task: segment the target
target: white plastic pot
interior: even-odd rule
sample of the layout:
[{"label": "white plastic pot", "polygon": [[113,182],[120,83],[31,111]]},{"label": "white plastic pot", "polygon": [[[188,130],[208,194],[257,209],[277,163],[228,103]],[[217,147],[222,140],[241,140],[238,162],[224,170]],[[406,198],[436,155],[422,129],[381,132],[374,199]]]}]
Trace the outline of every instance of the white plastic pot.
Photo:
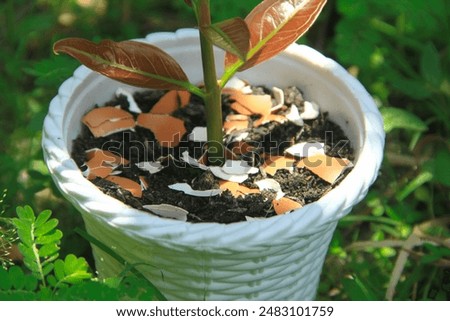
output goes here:
[{"label": "white plastic pot", "polygon": [[[81,213],[88,232],[122,256],[130,263],[144,263],[136,267],[156,285],[168,299],[179,300],[310,300],[315,298],[319,278],[327,250],[338,220],[351,211],[352,207],[363,199],[376,177],[382,158],[384,139],[382,119],[373,101],[361,84],[335,62],[306,46],[292,45],[282,54],[239,75],[243,79],[255,84],[275,85],[279,87],[295,85],[302,89],[306,98],[317,102],[344,130],[356,152],[355,166],[349,175],[334,189],[317,201],[291,213],[257,221],[228,224],[209,223],[195,224],[160,218],[130,207],[102,193],[91,182],[84,178],[70,155],[73,139],[80,133],[82,115],[95,105],[110,100],[118,86],[125,86],[82,67],[78,68],[72,77],[63,83],[57,95],[51,102],[49,112],[45,120],[43,135],[43,145],[45,160],[55,182],[64,195]],[[198,31],[191,29],[182,29],[174,33],[157,33],[148,35],[145,40],[164,49],[180,63],[192,82],[199,83],[202,79]],[[102,277],[113,276],[123,271],[121,265],[94,246],[95,265]],[[217,49],[218,71],[220,75],[223,54]]]}]

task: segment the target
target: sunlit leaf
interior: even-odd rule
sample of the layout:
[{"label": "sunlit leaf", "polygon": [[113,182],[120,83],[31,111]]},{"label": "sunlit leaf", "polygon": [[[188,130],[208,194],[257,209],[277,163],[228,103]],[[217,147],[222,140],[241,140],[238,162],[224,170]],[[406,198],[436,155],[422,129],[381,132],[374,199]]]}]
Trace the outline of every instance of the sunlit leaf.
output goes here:
[{"label": "sunlit leaf", "polygon": [[403,109],[392,107],[385,107],[380,110],[383,117],[384,123],[384,130],[388,133],[397,128],[401,129],[405,129],[417,131],[422,132],[427,130],[428,128],[424,121],[423,122],[420,118],[408,111]]},{"label": "sunlit leaf", "polygon": [[155,46],[145,43],[134,41],[115,42],[110,40],[104,40],[97,44],[88,40],[79,38],[68,38],[56,42],[53,50],[57,53],[66,53],[77,59],[89,68],[98,72],[108,77],[125,83],[131,85],[148,88],[163,89],[181,89],[188,83],[188,79],[181,67],[171,56]]},{"label": "sunlit leaf", "polygon": [[[285,49],[306,32],[316,19],[326,2],[326,0],[265,0],[255,7],[245,19],[250,32],[250,50],[247,56],[247,61],[238,70],[244,70],[262,62],[276,55]],[[225,59],[225,66],[229,67],[238,61],[238,57],[228,53]]]},{"label": "sunlit leaf", "polygon": [[209,40],[215,45],[239,57],[240,59],[245,60],[250,44],[250,34],[247,25],[243,19],[239,18],[233,18],[221,22],[204,27],[202,31]]}]

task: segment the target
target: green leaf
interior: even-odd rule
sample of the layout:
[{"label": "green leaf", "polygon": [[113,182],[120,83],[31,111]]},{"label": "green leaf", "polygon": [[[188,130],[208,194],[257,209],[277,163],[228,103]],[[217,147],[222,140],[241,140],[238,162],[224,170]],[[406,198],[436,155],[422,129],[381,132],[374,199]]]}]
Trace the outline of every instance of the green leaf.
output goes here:
[{"label": "green leaf", "polygon": [[400,202],[404,200],[419,187],[433,179],[433,175],[434,174],[429,171],[423,171],[406,185],[405,187],[396,194],[396,199]]},{"label": "green leaf", "polygon": [[415,115],[403,109],[391,107],[385,107],[380,109],[382,115],[384,120],[384,130],[388,133],[397,128],[402,129],[407,129],[422,132],[428,129],[427,125],[419,118]]},{"label": "green leaf", "polygon": [[75,58],[88,67],[108,77],[125,83],[131,85],[148,88],[161,89],[185,89],[190,86],[188,79],[181,67],[171,56],[155,46],[145,43],[134,41],[115,42],[110,40],[104,40],[97,44],[88,40],[79,38],[68,38],[56,42],[54,46],[54,52],[68,54]]},{"label": "green leaf", "polygon": [[36,227],[35,231],[35,235],[38,236],[42,236],[50,232],[55,228],[58,226],[58,220],[54,218],[51,219],[44,223],[39,227]]},{"label": "green leaf", "polygon": [[[275,0],[265,0],[255,7],[245,19],[250,32],[250,49],[247,56],[247,60],[239,68],[240,71],[250,68],[276,55],[285,49],[305,33],[314,22],[318,16],[327,0],[311,0],[297,1]],[[239,62],[238,57],[227,52],[225,59],[225,65],[227,69]]]},{"label": "green leaf", "polygon": [[35,216],[34,212],[30,206],[26,205],[25,207],[20,207],[20,206],[16,208],[16,212],[18,216],[21,220],[25,220],[33,222],[35,221]]},{"label": "green leaf", "polygon": [[421,74],[427,82],[429,82],[432,86],[439,87],[443,79],[442,69],[441,66],[439,54],[436,48],[433,43],[429,42],[423,48],[422,55],[421,53],[420,68]]},{"label": "green leaf", "polygon": [[343,278],[342,282],[345,291],[351,300],[356,301],[373,301],[378,299],[376,294],[368,287],[357,277],[353,276],[352,278]]},{"label": "green leaf", "polygon": [[64,267],[64,261],[60,259],[59,259],[54,262],[54,275],[56,279],[56,280],[60,280],[64,278],[65,274]]},{"label": "green leaf", "polygon": [[52,243],[58,243],[61,239],[63,237],[63,233],[59,230],[55,230],[50,234],[43,235],[36,238],[36,244],[42,245]]},{"label": "green leaf", "polygon": [[40,257],[47,257],[52,255],[59,251],[59,247],[55,244],[45,244],[40,248],[38,252]]},{"label": "green leaf", "polygon": [[18,290],[20,290],[24,288],[25,284],[24,274],[21,268],[17,266],[12,266],[9,270],[9,274],[10,278],[13,282],[13,287]]},{"label": "green leaf", "polygon": [[201,28],[201,30],[206,37],[215,45],[234,55],[238,56],[240,60],[245,60],[250,44],[250,34],[247,25],[243,19],[239,18],[233,18]]},{"label": "green leaf", "polygon": [[69,284],[76,284],[81,282],[84,280],[92,278],[92,274],[88,272],[89,266],[84,258],[77,258],[74,254],[70,254],[63,260],[57,260],[55,263],[55,276],[58,282],[57,287],[64,283]]},{"label": "green leaf", "polygon": [[45,222],[47,222],[50,217],[52,213],[50,210],[45,210],[41,212],[36,219],[35,223],[35,227],[37,228],[42,226]]},{"label": "green leaf", "polygon": [[12,287],[12,282],[10,277],[8,271],[2,268],[0,268],[0,290],[10,290]]}]

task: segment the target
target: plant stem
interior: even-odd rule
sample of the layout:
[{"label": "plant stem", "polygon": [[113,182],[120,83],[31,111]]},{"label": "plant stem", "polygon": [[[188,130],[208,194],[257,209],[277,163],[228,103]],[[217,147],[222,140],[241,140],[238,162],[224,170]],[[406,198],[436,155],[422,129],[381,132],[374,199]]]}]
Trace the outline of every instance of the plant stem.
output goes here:
[{"label": "plant stem", "polygon": [[[221,90],[217,80],[213,47],[212,43],[200,31],[200,39],[202,62],[203,72],[205,87],[205,94],[203,99],[205,104],[205,111],[207,124],[208,154],[208,159],[209,165],[221,166],[224,162],[224,149],[223,145],[222,120]],[[203,26],[207,26],[211,24],[210,9],[210,5],[209,0],[198,0],[199,5],[195,9],[197,13],[199,29]]]}]

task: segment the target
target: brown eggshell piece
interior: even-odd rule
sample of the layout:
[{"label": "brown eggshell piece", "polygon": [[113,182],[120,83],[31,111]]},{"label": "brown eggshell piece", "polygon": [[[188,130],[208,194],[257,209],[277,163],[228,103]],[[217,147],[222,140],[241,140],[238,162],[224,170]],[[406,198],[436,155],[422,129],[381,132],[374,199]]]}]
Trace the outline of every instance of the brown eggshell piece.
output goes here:
[{"label": "brown eggshell piece", "polygon": [[268,159],[267,159],[262,167],[265,172],[270,175],[274,176],[277,170],[282,169],[286,169],[290,170],[292,169],[294,165],[295,159],[283,156],[272,156]]},{"label": "brown eggshell piece", "polygon": [[278,215],[284,214],[285,213],[302,207],[303,206],[299,203],[293,200],[286,197],[284,197],[277,200],[273,200],[272,203],[273,206],[275,211]]},{"label": "brown eggshell piece", "polygon": [[262,115],[266,115],[270,114],[272,106],[272,100],[270,95],[262,95],[244,94],[238,91],[236,91],[230,95],[230,99],[234,100],[236,101],[231,104],[231,108],[240,114],[245,115],[252,115],[257,114]]},{"label": "brown eggshell piece", "polygon": [[337,158],[326,155],[317,154],[309,157],[306,157],[299,161],[297,165],[298,168],[306,168],[324,180],[331,184],[333,184],[347,166],[351,163],[349,160],[342,158]]},{"label": "brown eggshell piece", "polygon": [[96,149],[87,150],[86,153],[86,159],[89,161],[93,159],[100,163],[104,163],[116,165],[125,165],[130,164],[128,160],[118,155],[108,151],[95,148]]},{"label": "brown eggshell piece", "polygon": [[82,122],[89,128],[92,134],[96,137],[102,137],[118,132],[128,129],[131,129],[135,127],[135,121],[132,114],[126,111],[119,108],[113,107],[103,107],[99,108],[94,108],[89,112],[82,118]]},{"label": "brown eggshell piece", "polygon": [[253,123],[254,128],[255,127],[258,127],[262,125],[273,121],[277,122],[281,124],[289,120],[283,115],[269,114],[270,115],[265,115],[261,117]]},{"label": "brown eggshell piece", "polygon": [[171,114],[180,107],[184,107],[189,103],[191,95],[188,91],[180,91],[172,90],[164,94],[156,104],[151,109],[150,113],[155,114]]},{"label": "brown eggshell piece", "polygon": [[160,98],[158,102],[154,105],[150,111],[150,113],[155,114],[170,114],[174,112],[178,107],[178,94],[176,90],[172,90],[170,91],[169,91]]},{"label": "brown eggshell piece", "polygon": [[223,129],[224,129],[226,134],[228,134],[232,132],[232,131],[239,130],[247,129],[249,124],[249,120],[248,116],[242,115],[228,115],[223,125]]},{"label": "brown eggshell piece", "polygon": [[107,176],[105,179],[113,183],[130,192],[134,197],[141,198],[142,196],[142,190],[140,184],[137,183],[130,179],[118,176]]},{"label": "brown eggshell piece", "polygon": [[191,96],[191,93],[188,91],[177,91],[180,105],[180,107],[184,107],[189,104]]},{"label": "brown eggshell piece", "polygon": [[148,113],[143,113],[138,116],[137,120],[137,124],[142,127],[146,128],[152,131],[161,146],[166,147],[177,147],[186,131],[183,120],[174,117],[169,115],[164,115]]},{"label": "brown eggshell piece", "polygon": [[229,181],[221,180],[219,183],[219,187],[222,191],[229,190],[235,198],[236,197],[245,196],[245,195],[255,193],[260,193],[259,189],[251,189],[238,183]]},{"label": "brown eggshell piece", "polygon": [[106,165],[102,162],[99,163],[97,159],[93,159],[87,162],[86,161],[86,165],[89,169],[87,179],[91,180],[97,177],[104,178],[110,175],[112,172],[114,168],[110,166]]}]

